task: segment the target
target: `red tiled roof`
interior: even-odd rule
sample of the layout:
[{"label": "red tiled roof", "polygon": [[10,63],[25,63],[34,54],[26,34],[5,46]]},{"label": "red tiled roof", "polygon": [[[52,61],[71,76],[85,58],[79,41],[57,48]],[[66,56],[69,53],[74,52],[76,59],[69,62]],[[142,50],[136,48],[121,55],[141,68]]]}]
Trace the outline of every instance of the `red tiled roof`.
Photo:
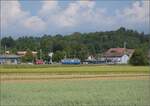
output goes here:
[{"label": "red tiled roof", "polygon": [[107,57],[119,57],[124,55],[125,54],[129,55],[129,56],[133,54],[134,50],[135,49],[131,49],[119,48],[111,48],[107,51],[106,52],[105,54],[104,52],[104,56]]}]

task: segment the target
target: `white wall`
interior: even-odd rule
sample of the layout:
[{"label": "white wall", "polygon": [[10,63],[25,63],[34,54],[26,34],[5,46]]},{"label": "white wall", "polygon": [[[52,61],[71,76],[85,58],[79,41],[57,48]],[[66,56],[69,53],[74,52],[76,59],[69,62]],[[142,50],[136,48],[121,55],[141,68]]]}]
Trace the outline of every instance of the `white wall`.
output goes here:
[{"label": "white wall", "polygon": [[113,57],[108,59],[111,59],[113,63],[120,64],[127,64],[129,59],[129,56],[125,55],[121,56],[123,57]]},{"label": "white wall", "polygon": [[123,55],[121,58],[121,62],[119,63],[123,64],[127,64],[129,59],[130,58],[126,55]]}]

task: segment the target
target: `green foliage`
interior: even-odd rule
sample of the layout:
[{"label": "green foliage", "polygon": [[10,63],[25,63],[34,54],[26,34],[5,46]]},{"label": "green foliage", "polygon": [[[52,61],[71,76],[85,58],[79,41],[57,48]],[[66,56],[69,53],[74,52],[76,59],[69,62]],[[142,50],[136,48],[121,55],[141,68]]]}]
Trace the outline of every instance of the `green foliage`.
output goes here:
[{"label": "green foliage", "polygon": [[10,37],[6,37],[2,38],[1,42],[1,46],[4,47],[6,46],[6,48],[13,48],[15,46],[15,42],[13,38],[9,36]]},{"label": "green foliage", "polygon": [[39,45],[40,39],[41,38],[33,37],[20,37],[15,41],[16,43],[15,49],[16,47],[17,49],[18,50],[22,50],[20,51],[25,50],[27,50],[28,49],[32,51],[37,50],[40,48],[40,43]]},{"label": "green foliage", "polygon": [[32,53],[29,49],[26,54],[24,54],[26,55],[22,57],[22,62],[33,62],[34,58]]},{"label": "green foliage", "polygon": [[129,64],[136,65],[148,65],[148,60],[146,54],[144,54],[144,52],[142,50],[138,49],[137,51],[136,49],[132,56],[129,62],[131,63]]},{"label": "green foliage", "polygon": [[65,56],[65,52],[57,51],[56,51],[53,56],[52,60],[56,62],[60,62],[62,58],[63,59]]}]

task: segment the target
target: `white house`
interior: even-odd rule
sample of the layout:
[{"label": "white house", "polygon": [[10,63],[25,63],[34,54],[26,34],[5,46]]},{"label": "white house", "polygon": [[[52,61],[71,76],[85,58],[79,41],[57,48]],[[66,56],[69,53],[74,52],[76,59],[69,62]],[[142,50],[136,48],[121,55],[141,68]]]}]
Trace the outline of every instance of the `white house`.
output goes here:
[{"label": "white house", "polygon": [[134,49],[119,48],[110,48],[109,50],[104,53],[102,58],[106,61],[105,62],[109,64],[109,63],[112,64],[127,64],[132,55],[134,51]]}]

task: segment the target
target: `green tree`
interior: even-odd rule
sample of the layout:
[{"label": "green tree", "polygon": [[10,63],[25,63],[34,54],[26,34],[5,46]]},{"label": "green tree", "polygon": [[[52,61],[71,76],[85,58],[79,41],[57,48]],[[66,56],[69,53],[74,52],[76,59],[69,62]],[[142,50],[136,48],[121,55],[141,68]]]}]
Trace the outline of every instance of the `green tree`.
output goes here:
[{"label": "green tree", "polygon": [[34,58],[32,52],[29,50],[27,50],[27,54],[26,52],[25,56],[22,57],[22,61],[25,62],[33,62]]},{"label": "green tree", "polygon": [[7,48],[11,48],[15,46],[15,42],[13,38],[9,36],[10,37],[6,37],[2,38],[1,43],[1,44],[4,48],[6,45]]},{"label": "green tree", "polygon": [[139,49],[135,50],[135,51],[132,56],[129,62],[131,65],[136,65],[137,66],[144,65],[148,65],[148,60],[146,56],[142,50]]},{"label": "green tree", "polygon": [[61,51],[56,51],[53,56],[52,60],[56,62],[60,62],[62,58],[63,59],[65,56],[65,52]]}]

